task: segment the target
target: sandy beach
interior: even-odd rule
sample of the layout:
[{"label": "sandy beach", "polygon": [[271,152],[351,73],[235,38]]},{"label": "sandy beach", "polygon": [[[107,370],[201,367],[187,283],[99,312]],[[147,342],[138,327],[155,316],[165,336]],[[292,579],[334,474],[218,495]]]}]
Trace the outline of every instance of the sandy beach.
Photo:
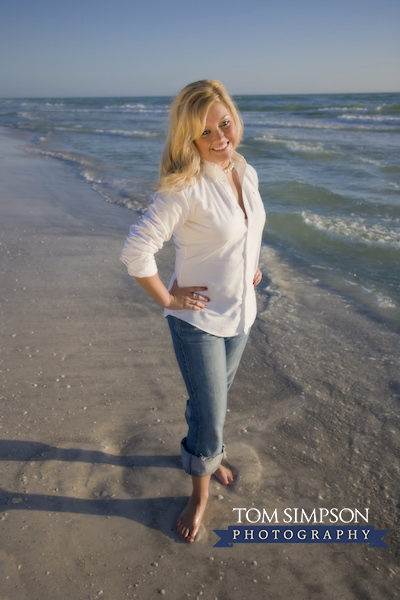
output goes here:
[{"label": "sandy beach", "polygon": [[[0,130],[1,409],[0,419],[0,532],[1,600],[33,600],[155,598],[218,600],[282,599],[307,600],[381,600],[400,597],[399,556],[400,439],[399,428],[399,330],[373,318],[331,291],[281,265],[273,251],[265,247],[262,258],[264,278],[259,294],[259,314],[231,393],[225,432],[229,460],[238,477],[230,490],[212,480],[209,506],[197,542],[190,546],[177,538],[174,524],[191,490],[190,478],[180,469],[179,442],[185,434],[184,410],[186,395],[162,312],[130,278],[118,257],[135,212],[106,202],[64,163],[23,152],[24,139]],[[389,532],[383,538],[389,548],[374,548],[365,543],[351,544],[239,544],[217,549],[218,531],[237,524],[237,506],[282,513],[285,508],[369,509],[369,526]],[[173,263],[173,249],[170,244],[159,254],[158,263],[162,279],[168,283]]]}]

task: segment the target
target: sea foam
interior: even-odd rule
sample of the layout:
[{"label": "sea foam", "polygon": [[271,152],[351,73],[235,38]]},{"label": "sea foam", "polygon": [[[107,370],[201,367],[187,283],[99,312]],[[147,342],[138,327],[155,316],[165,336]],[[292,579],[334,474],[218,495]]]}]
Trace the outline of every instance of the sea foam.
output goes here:
[{"label": "sea foam", "polygon": [[400,249],[400,223],[391,221],[369,224],[366,219],[360,217],[356,218],[324,216],[303,211],[301,215],[305,224],[325,233],[334,238],[338,238],[355,243],[361,243],[376,246]]}]

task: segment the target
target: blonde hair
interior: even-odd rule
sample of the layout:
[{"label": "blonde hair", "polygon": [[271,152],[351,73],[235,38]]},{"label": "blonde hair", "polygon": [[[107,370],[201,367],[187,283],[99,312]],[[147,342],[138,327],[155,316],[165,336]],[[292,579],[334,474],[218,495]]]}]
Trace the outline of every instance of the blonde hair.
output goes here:
[{"label": "blonde hair", "polygon": [[239,142],[243,133],[242,120],[234,102],[222,83],[215,80],[200,80],[187,85],[175,98],[170,109],[170,122],[168,135],[163,152],[160,159],[158,189],[168,191],[187,188],[194,178],[198,179],[201,172],[201,158],[194,141],[199,138],[205,129],[207,113],[212,104],[217,101],[223,103],[228,109],[237,127]]}]

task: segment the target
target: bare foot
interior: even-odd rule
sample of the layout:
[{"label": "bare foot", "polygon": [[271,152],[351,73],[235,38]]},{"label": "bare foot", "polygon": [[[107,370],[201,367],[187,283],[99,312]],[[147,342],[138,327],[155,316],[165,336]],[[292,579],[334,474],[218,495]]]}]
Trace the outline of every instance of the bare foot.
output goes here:
[{"label": "bare foot", "polygon": [[217,470],[213,473],[214,477],[223,485],[227,486],[231,483],[232,483],[234,479],[234,475],[231,469],[228,468],[220,464]]},{"label": "bare foot", "polygon": [[198,532],[207,503],[208,497],[202,497],[200,500],[192,495],[177,521],[177,531],[182,540],[193,543]]}]

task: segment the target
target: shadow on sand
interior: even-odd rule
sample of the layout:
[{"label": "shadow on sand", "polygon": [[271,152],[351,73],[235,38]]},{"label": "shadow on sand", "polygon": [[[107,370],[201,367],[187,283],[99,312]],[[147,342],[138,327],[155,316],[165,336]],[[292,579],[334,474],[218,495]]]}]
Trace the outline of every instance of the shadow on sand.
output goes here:
[{"label": "shadow on sand", "polygon": [[[71,513],[112,517],[121,517],[133,520],[147,527],[161,531],[169,537],[178,541],[173,525],[175,521],[169,513],[181,510],[187,500],[187,496],[131,499],[117,499],[113,498],[97,499],[83,499],[61,496],[40,494],[18,493],[0,489],[0,511],[19,510],[27,510]],[[127,468],[144,467],[173,468],[180,469],[180,457],[172,455],[168,456],[119,456],[97,451],[78,449],[67,449],[54,447],[38,442],[7,440],[0,440],[0,461],[36,462],[43,461],[63,461],[113,465]]]}]

